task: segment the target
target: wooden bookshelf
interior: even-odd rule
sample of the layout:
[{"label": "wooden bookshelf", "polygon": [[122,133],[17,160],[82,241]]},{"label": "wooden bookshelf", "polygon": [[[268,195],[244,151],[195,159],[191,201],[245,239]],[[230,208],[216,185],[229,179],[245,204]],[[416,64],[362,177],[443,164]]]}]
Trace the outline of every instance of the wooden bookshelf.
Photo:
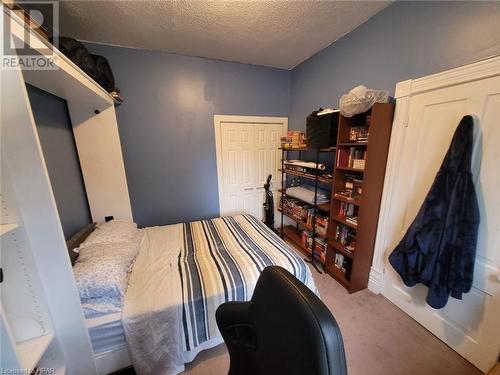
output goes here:
[{"label": "wooden bookshelf", "polygon": [[[333,189],[330,211],[330,221],[328,231],[328,243],[325,270],[351,293],[367,288],[372,261],[386,165],[393,118],[394,104],[375,104],[368,112],[347,118],[340,115],[337,140],[336,159],[334,167]],[[336,197],[335,193],[346,188],[346,181],[354,177],[358,182],[362,180],[360,197],[353,198]],[[355,168],[348,164],[338,163],[345,160],[346,151],[341,150],[358,151],[364,154],[365,165],[363,169]],[[355,238],[354,252],[349,252],[337,239],[336,233],[339,226],[349,228],[344,230],[351,234],[350,238]],[[368,116],[370,116],[370,122],[368,139],[361,142],[357,142],[349,137],[352,128],[366,125]],[[356,205],[357,215],[357,224],[349,223],[343,216],[339,214],[342,203]],[[335,266],[335,257],[337,253],[342,255],[350,265],[350,274],[348,278],[341,268]],[[339,156],[342,151],[342,157]]]}]

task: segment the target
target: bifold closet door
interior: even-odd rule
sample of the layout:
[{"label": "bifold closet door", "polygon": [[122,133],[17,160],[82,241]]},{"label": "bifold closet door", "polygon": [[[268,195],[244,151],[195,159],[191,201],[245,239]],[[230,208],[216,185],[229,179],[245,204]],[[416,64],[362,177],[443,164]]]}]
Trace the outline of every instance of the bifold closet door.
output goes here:
[{"label": "bifold closet door", "polygon": [[[221,215],[229,215],[241,213],[251,214],[259,219],[263,219],[263,205],[265,197],[264,184],[269,174],[273,174],[273,181],[279,181],[280,154],[279,147],[281,134],[286,133],[286,127],[283,123],[239,122],[220,122],[220,136],[218,164],[219,178],[219,195],[221,211]],[[275,192],[279,184],[275,182],[272,187]]]},{"label": "bifold closet door", "polygon": [[281,166],[280,138],[283,130],[283,125],[271,124],[259,125],[254,126],[254,162],[256,194],[257,203],[255,216],[263,219],[264,212],[263,209],[263,204],[265,201],[265,192],[264,185],[270,173],[272,176],[272,189],[274,196],[276,209],[278,203],[277,196],[277,192],[281,183],[281,172],[278,171]]},{"label": "bifold closet door", "polygon": [[255,187],[254,164],[254,130],[252,125],[240,124],[222,124],[221,128],[222,142],[222,161],[224,193],[221,197],[225,210],[221,215],[229,215],[239,213],[246,213],[255,214],[256,197],[254,191]]}]

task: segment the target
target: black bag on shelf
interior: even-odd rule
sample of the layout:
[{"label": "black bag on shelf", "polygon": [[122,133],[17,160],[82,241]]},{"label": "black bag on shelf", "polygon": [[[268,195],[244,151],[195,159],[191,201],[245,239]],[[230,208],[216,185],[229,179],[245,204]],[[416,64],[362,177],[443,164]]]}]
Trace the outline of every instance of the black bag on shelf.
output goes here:
[{"label": "black bag on shelf", "polygon": [[94,63],[96,70],[96,76],[95,80],[107,91],[110,92],[115,91],[115,82],[112,70],[108,61],[105,57],[98,55],[92,55]]},{"label": "black bag on shelf", "polygon": [[[80,64],[82,57],[89,54],[89,52],[85,46],[81,43],[73,38],[63,37],[59,37],[59,47],[58,45],[59,50],[78,66],[80,66]],[[50,39],[51,43],[53,43],[53,39]]]},{"label": "black bag on shelf", "polygon": [[339,116],[340,113],[338,111],[331,113],[320,115],[317,113],[323,110],[322,109],[313,112],[306,118],[306,128],[307,148],[322,148],[335,147],[337,142],[337,136]]},{"label": "black bag on shelf", "polygon": [[73,38],[63,37],[59,37],[59,50],[108,92],[112,92],[115,91],[115,80],[111,68],[107,59],[102,56],[91,54],[83,44]]}]

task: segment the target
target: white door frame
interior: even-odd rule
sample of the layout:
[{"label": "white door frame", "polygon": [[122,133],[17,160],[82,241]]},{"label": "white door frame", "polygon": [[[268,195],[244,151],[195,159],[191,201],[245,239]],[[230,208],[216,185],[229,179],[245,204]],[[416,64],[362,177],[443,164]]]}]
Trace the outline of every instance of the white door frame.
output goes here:
[{"label": "white door frame", "polygon": [[223,177],[222,175],[223,171],[222,167],[223,163],[222,158],[222,150],[221,127],[222,123],[255,124],[281,124],[284,128],[284,133],[286,134],[288,127],[288,117],[278,117],[256,116],[225,115],[214,115],[214,130],[216,150],[217,173],[219,205],[219,215],[223,216],[222,207],[222,202],[221,198],[224,194]]}]

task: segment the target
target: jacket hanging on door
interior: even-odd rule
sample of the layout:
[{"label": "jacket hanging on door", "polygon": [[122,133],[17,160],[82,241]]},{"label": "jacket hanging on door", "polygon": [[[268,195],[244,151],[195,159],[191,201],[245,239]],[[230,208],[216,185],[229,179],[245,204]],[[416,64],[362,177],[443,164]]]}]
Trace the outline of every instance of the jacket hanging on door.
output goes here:
[{"label": "jacket hanging on door", "polygon": [[388,258],[390,263],[402,278],[405,285],[411,287],[418,283],[426,285],[429,289],[426,302],[434,308],[441,308],[445,306],[450,295],[455,298],[462,299],[462,293],[468,293],[472,286],[479,220],[479,209],[471,172],[471,162],[473,139],[473,120],[471,116],[465,116],[458,125],[447,153],[425,200],[416,217],[401,241]]}]

